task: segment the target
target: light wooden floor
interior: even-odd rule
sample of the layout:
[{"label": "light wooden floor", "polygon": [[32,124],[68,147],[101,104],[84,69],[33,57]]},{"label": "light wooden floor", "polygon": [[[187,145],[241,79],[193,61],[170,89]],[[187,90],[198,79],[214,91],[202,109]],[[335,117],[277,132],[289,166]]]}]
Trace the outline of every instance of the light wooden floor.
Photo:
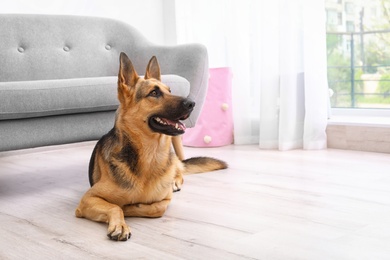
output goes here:
[{"label": "light wooden floor", "polygon": [[176,193],[166,215],[158,219],[128,218],[127,222],[131,226],[133,235],[128,242],[111,242],[106,236],[106,225],[74,217],[74,210],[81,196],[88,187],[87,166],[94,142],[13,153],[0,154],[0,259],[284,259],[329,259],[333,260],[348,259],[390,259],[390,155],[341,150],[305,151],[298,150],[285,152],[259,150],[256,146],[231,146],[213,149],[185,148],[186,156],[204,155],[218,157],[230,163],[230,170],[187,176],[182,191]]}]

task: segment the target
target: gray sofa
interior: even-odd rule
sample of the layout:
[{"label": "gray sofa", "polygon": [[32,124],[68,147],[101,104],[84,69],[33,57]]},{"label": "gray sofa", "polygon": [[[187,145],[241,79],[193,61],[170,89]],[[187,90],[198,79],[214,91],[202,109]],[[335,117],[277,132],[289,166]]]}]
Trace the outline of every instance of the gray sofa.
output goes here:
[{"label": "gray sofa", "polygon": [[187,127],[194,127],[206,95],[208,76],[208,63],[207,52],[204,46],[197,44],[170,46],[159,46],[151,43],[139,32],[125,23],[109,19],[93,17],[42,15],[0,14],[0,151],[20,149],[98,139],[113,127],[115,112],[118,105],[116,88],[120,52],[125,52],[131,59],[138,73],[142,75],[150,58],[154,55],[158,58],[163,76],[162,81],[170,86],[174,94],[191,97],[197,104],[190,118],[185,121]]}]

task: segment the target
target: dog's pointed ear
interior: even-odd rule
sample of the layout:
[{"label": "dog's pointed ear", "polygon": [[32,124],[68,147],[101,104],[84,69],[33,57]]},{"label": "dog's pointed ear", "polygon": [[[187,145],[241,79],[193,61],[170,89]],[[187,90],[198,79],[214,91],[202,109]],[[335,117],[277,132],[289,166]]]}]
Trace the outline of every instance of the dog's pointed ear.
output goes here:
[{"label": "dog's pointed ear", "polygon": [[128,57],[124,52],[120,52],[120,65],[118,78],[118,82],[127,85],[128,87],[132,87],[135,86],[139,78],[138,74],[136,72],[132,63]]},{"label": "dog's pointed ear", "polygon": [[145,78],[146,79],[153,78],[158,80],[161,81],[161,76],[160,67],[156,57],[154,55],[150,60],[147,66],[147,67],[144,79]]}]

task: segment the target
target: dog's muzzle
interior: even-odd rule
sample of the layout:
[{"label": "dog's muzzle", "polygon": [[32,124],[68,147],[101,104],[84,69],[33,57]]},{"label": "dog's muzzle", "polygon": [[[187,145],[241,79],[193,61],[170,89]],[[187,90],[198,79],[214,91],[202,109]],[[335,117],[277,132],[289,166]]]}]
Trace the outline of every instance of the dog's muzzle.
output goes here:
[{"label": "dog's muzzle", "polygon": [[155,115],[149,118],[149,127],[155,132],[156,132],[172,136],[180,135],[184,133],[186,129],[186,127],[182,121],[188,118],[193,110],[195,106],[195,102],[190,99],[186,98],[180,101],[178,107],[171,107],[167,112]]}]

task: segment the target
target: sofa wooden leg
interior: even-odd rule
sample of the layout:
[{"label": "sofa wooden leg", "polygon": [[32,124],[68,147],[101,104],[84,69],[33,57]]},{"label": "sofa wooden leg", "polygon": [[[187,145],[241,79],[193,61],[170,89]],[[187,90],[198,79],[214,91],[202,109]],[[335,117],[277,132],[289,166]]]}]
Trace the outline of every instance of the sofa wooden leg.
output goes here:
[{"label": "sofa wooden leg", "polygon": [[177,156],[180,160],[184,160],[185,159],[183,147],[182,140],[181,136],[174,136],[172,139],[172,143],[176,154]]}]

